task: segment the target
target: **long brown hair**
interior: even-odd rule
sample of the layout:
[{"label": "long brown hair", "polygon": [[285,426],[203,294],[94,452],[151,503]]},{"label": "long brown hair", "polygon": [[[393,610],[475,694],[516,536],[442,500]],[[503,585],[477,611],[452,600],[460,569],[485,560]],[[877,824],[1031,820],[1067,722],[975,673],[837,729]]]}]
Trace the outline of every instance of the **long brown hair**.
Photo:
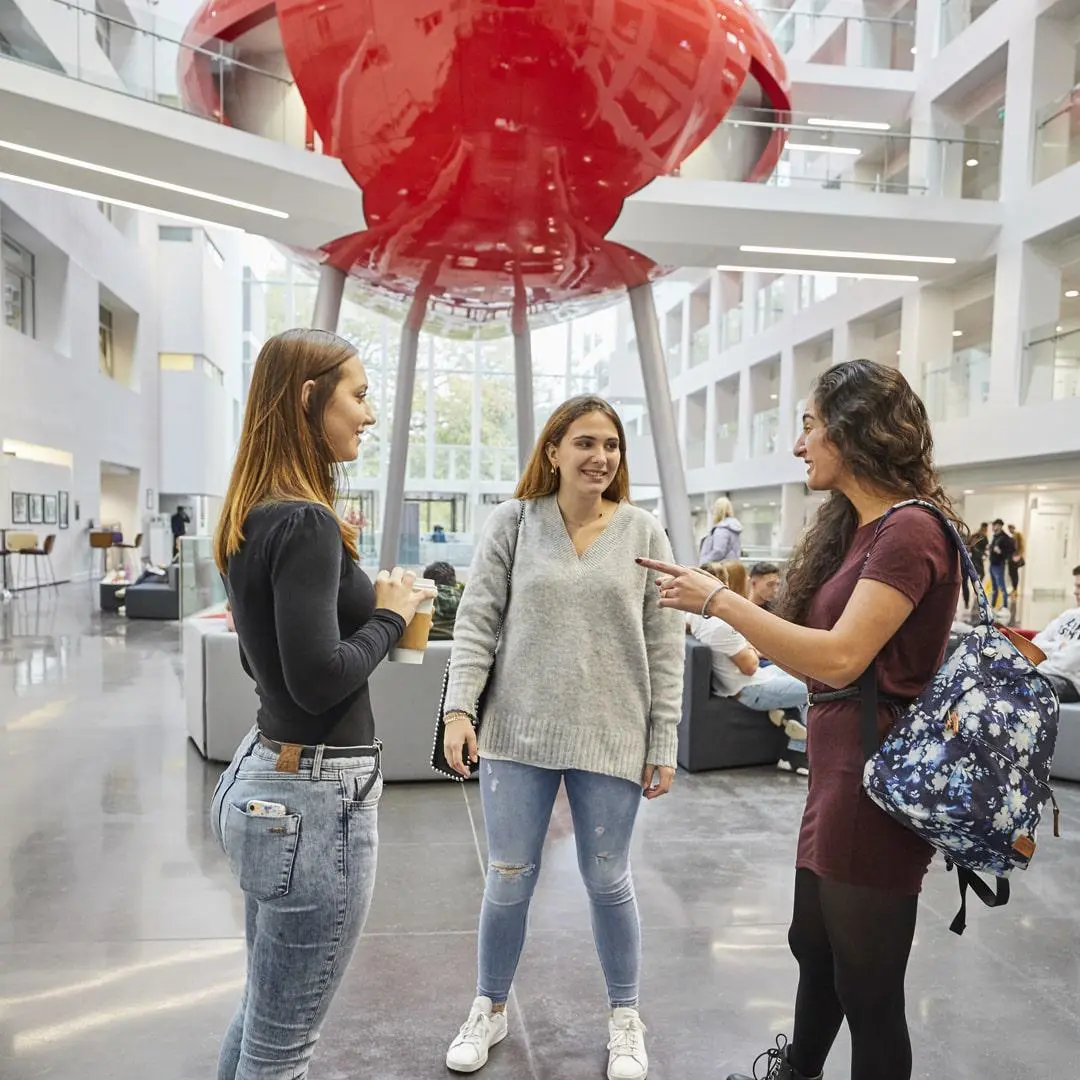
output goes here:
[{"label": "long brown hair", "polygon": [[[357,557],[355,530],[339,518],[336,511],[335,457],[323,427],[324,412],[340,379],[342,366],[357,352],[351,344],[336,335],[322,330],[292,329],[270,338],[264,343],[254,367],[237,454],[214,540],[214,559],[221,573],[226,571],[229,557],[238,551],[244,539],[243,525],[252,508],[267,502],[306,501],[324,505],[338,520],[344,545],[353,559]],[[315,382],[304,408],[303,387],[308,380]]]},{"label": "long brown hair", "polygon": [[559,488],[559,476],[551,465],[546,451],[549,446],[558,447],[571,425],[580,418],[598,412],[612,421],[618,434],[621,461],[603,497],[616,502],[629,501],[630,481],[627,460],[626,438],[622,421],[615,409],[603,398],[592,395],[582,395],[570,399],[557,407],[548,420],[537,441],[515,493],[516,499],[533,499],[556,494]]},{"label": "long brown hair", "polygon": [[[933,462],[933,437],[924,404],[898,371],[862,358],[835,365],[818,377],[811,392],[816,411],[852,476],[862,484],[898,502],[915,497],[937,504],[966,537],[966,530],[943,489]],[[857,509],[840,491],[832,491],[819,510],[814,521],[798,543],[786,569],[784,585],[778,604],[778,613],[792,622],[805,622],[814,594],[841,566],[859,525]]]}]

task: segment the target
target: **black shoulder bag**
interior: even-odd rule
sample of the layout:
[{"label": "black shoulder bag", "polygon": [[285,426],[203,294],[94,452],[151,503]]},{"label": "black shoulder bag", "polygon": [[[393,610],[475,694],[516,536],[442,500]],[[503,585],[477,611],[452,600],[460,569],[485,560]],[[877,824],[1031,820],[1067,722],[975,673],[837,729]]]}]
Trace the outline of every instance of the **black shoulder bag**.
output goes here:
[{"label": "black shoulder bag", "polygon": [[[445,710],[451,667],[453,660],[451,655],[445,671],[437,709],[431,768],[441,775],[459,782],[464,782],[465,778],[450,766],[444,753]],[[495,648],[487,679],[478,696],[475,711],[474,731],[479,735],[481,720],[501,635],[509,603],[513,568],[517,545],[525,513],[526,501],[520,499],[520,508],[513,546],[510,553],[510,560],[507,570],[507,590],[506,601],[495,633]],[[478,763],[469,763],[471,775],[478,771]]]}]

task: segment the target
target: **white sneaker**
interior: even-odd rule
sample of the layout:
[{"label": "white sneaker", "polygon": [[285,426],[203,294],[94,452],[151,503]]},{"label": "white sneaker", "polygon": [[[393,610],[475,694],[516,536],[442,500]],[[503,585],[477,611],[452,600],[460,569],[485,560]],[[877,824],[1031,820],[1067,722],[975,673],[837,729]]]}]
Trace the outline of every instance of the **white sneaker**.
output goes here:
[{"label": "white sneaker", "polygon": [[805,741],[807,738],[807,730],[804,724],[798,720],[793,718],[789,718],[785,720],[783,727],[785,733],[790,740],[797,741]]},{"label": "white sneaker", "polygon": [[621,1007],[615,1009],[609,1021],[609,1059],[607,1071],[608,1080],[646,1080],[648,1069],[648,1060],[644,1040],[645,1028],[636,1008]]},{"label": "white sneaker", "polygon": [[466,1073],[478,1071],[487,1063],[490,1048],[504,1039],[508,1032],[505,1011],[493,1012],[493,1003],[489,998],[481,996],[475,999],[468,1018],[449,1047],[446,1058],[446,1065],[451,1071]]}]

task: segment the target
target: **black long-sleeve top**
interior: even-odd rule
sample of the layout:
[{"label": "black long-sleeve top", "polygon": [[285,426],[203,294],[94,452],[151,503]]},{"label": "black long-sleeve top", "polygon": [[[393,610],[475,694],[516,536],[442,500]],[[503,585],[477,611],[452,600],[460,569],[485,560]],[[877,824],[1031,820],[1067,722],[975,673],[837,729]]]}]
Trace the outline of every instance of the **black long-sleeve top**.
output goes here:
[{"label": "black long-sleeve top", "polygon": [[257,723],[263,734],[283,742],[340,746],[370,745],[376,735],[367,679],[404,632],[406,622],[394,612],[375,608],[374,586],[344,548],[337,522],[326,508],[314,503],[283,502],[255,507],[244,522],[244,543],[229,560],[225,583],[239,640],[242,665],[255,682],[260,701]]}]

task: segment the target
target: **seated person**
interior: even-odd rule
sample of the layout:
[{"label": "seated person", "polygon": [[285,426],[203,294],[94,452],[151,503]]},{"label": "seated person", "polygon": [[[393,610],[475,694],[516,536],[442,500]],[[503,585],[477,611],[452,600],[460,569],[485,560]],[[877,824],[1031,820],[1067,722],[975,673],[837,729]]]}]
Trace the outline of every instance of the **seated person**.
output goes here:
[{"label": "seated person", "polygon": [[773,603],[779,591],[781,583],[781,576],[779,567],[773,563],[765,562],[759,562],[751,567],[749,574],[749,591],[748,598],[758,606],[771,611]]},{"label": "seated person", "polygon": [[1047,658],[1037,669],[1052,682],[1062,704],[1080,702],[1080,565],[1073,568],[1075,606],[1056,618],[1040,633],[1035,636],[1033,643],[1043,650]]},{"label": "seated person", "polygon": [[444,562],[437,562],[428,566],[424,571],[423,577],[436,583],[437,593],[434,603],[433,622],[429,636],[430,640],[452,640],[455,622],[463,588],[457,581],[455,568]]},{"label": "seated person", "polygon": [[[806,752],[806,719],[808,708],[807,688],[802,682],[773,665],[763,666],[758,653],[743,636],[722,620],[691,615],[687,619],[689,632],[712,650],[712,690],[717,696],[732,697],[748,708],[767,714],[769,720],[778,726],[782,725],[789,739],[788,748],[776,764],[781,771],[794,771],[801,775],[809,775]],[[788,718],[784,712],[789,709],[798,709],[799,719]],[[723,580],[723,575],[706,566],[701,568]]]}]

